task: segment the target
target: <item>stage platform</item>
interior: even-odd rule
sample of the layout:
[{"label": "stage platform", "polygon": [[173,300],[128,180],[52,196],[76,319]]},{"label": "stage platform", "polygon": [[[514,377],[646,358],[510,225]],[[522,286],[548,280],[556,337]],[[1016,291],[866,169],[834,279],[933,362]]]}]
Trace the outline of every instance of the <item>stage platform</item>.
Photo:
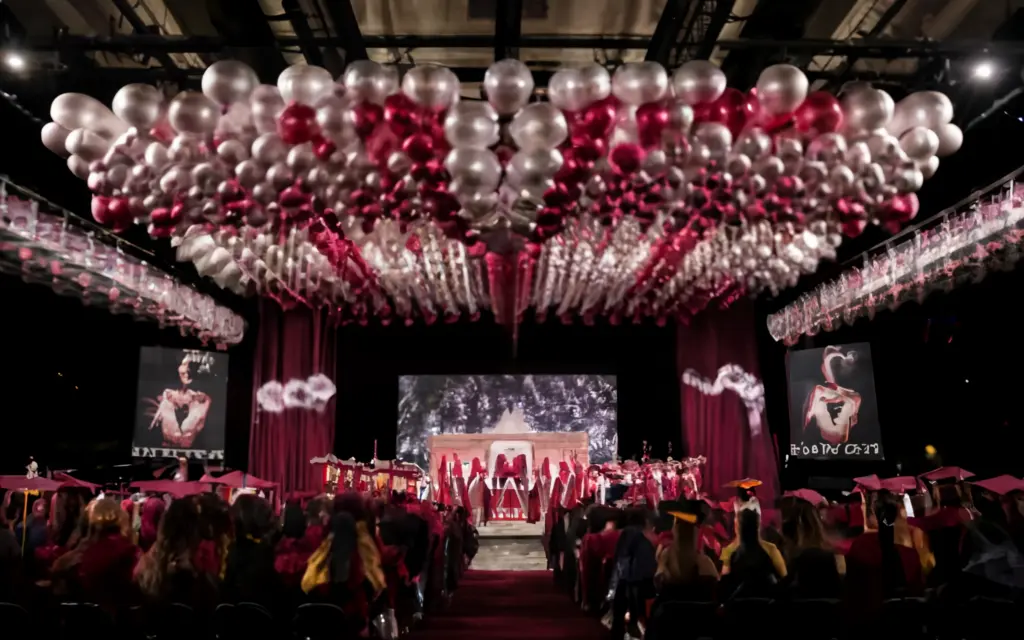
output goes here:
[{"label": "stage platform", "polygon": [[541,539],[543,531],[543,523],[532,524],[521,521],[491,521],[486,526],[478,527],[479,543],[479,550],[472,563],[472,568],[479,570],[528,571],[546,570],[547,562]]}]

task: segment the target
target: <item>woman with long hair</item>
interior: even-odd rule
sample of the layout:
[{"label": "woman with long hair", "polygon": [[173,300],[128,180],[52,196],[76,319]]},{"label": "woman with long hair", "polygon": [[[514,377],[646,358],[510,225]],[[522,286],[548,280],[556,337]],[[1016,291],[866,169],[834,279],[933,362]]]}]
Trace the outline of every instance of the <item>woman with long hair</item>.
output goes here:
[{"label": "woman with long hair", "polygon": [[713,587],[718,578],[718,571],[709,557],[700,550],[700,527],[705,511],[698,501],[687,501],[676,503],[663,502],[659,507],[660,512],[673,517],[671,543],[659,548],[657,555],[658,566],[654,581],[661,597],[691,600],[710,600],[713,596]]},{"label": "woman with long hair", "polygon": [[145,499],[141,506],[139,536],[138,544],[144,551],[148,551],[156,541],[161,519],[167,507],[166,502],[161,498],[154,496],[150,496]]},{"label": "woman with long hair", "polygon": [[758,597],[772,594],[778,582],[786,577],[787,571],[784,559],[775,545],[762,539],[761,534],[761,514],[759,502],[755,498],[737,504],[736,519],[736,539],[724,548],[721,555],[724,592],[731,597]]},{"label": "woman with long hair", "polygon": [[79,601],[89,601],[94,602],[111,611],[130,605],[136,600],[132,576],[140,554],[138,547],[128,538],[129,526],[126,515],[114,499],[104,498],[94,502],[88,512],[88,528],[86,534],[75,547],[56,561],[53,568],[54,591],[60,595]]},{"label": "woman with long hair", "polygon": [[231,507],[231,514],[234,525],[235,539],[228,555],[224,583],[224,598],[233,602],[255,602],[271,609],[282,606],[283,585],[275,569],[274,547],[271,538],[274,524],[272,508],[266,500],[255,495],[240,495]]},{"label": "woman with long hair", "polygon": [[286,504],[283,514],[283,524],[280,538],[276,544],[274,566],[286,587],[293,590],[299,588],[310,555],[315,551],[319,544],[311,546],[306,543],[306,535],[308,527],[307,516],[299,502],[291,500]]},{"label": "woman with long hair", "polygon": [[200,542],[193,562],[197,568],[208,573],[218,579],[223,580],[226,570],[228,553],[234,536],[232,520],[227,502],[216,493],[203,493],[194,498],[197,511]]},{"label": "woman with long hair", "polygon": [[813,504],[800,498],[787,498],[780,504],[782,515],[782,551],[786,560],[790,587],[801,597],[839,597],[842,588],[841,574],[845,573],[845,561],[842,555],[837,554],[827,535],[818,510]]},{"label": "woman with long hair", "polygon": [[135,580],[144,595],[153,602],[160,603],[179,602],[200,608],[212,608],[217,602],[217,583],[214,576],[196,567],[194,561],[201,541],[199,532],[200,520],[196,503],[190,499],[178,499],[169,505],[162,519],[155,543],[140,561],[135,573]]}]

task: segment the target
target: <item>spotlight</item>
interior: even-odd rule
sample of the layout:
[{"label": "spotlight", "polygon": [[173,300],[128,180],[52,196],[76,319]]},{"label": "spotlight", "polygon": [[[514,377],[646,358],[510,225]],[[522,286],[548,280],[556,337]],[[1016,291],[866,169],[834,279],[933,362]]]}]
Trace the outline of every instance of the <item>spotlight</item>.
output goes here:
[{"label": "spotlight", "polygon": [[994,75],[995,71],[994,65],[991,62],[983,61],[974,66],[973,75],[976,79],[984,80],[988,80]]},{"label": "spotlight", "polygon": [[20,53],[10,52],[4,56],[4,64],[10,69],[14,71],[21,71],[25,69],[27,65],[26,59]]}]

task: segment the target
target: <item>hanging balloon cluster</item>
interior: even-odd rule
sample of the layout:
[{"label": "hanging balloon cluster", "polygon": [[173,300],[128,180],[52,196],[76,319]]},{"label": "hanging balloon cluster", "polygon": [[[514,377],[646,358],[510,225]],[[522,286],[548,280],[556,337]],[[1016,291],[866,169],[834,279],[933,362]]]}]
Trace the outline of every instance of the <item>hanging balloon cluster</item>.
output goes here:
[{"label": "hanging balloon cluster", "polygon": [[657,62],[628,63],[610,73],[599,65],[556,71],[546,89],[547,102],[530,102],[536,92],[531,72],[518,60],[492,64],[483,81],[486,101],[460,101],[460,83],[450,69],[428,65],[411,68],[400,81],[396,70],[366,60],[353,63],[337,83],[325,69],[298,64],[282,72],[276,86],[260,85],[253,70],[238,61],[217,61],[204,73],[201,92],[183,91],[166,104],[157,88],[136,84],[125,86],[113,100],[113,112],[89,96],[67,93],[55,99],[42,139],[92,188],[95,220],[119,230],[140,222],[155,236],[173,238],[180,259],[189,260],[222,286],[341,309],[351,319],[473,316],[483,307],[514,320],[532,305],[540,315],[668,318],[694,314],[715,300],[791,285],[872,221],[894,230],[917,215],[916,190],[962,142],[948,97],[938,92],[915,92],[896,105],[886,92],[864,85],[849,86],[842,97],[810,91],[806,75],[791,65],[769,66],[749,93],[727,87],[724,73],[707,61],[689,61],[670,75]]}]

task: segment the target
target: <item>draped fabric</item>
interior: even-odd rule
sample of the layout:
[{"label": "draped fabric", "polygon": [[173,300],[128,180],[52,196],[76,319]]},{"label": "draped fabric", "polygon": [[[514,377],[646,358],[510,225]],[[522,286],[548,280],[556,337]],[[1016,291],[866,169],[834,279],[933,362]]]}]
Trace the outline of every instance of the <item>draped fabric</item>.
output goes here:
[{"label": "draped fabric", "polygon": [[760,377],[752,301],[741,300],[726,310],[708,310],[695,317],[689,326],[678,328],[677,359],[681,388],[683,435],[689,456],[706,456],[702,490],[711,495],[726,498],[732,493],[722,487],[728,482],[749,477],[760,480],[765,484],[758,492],[761,497],[773,498],[777,493],[778,479],[776,452],[765,420],[763,383]]},{"label": "draped fabric", "polygon": [[336,330],[323,314],[302,307],[285,311],[274,301],[262,300],[260,310],[260,325],[254,365],[253,420],[250,434],[249,472],[263,479],[280,483],[284,492],[320,491],[322,487],[322,470],[308,462],[311,458],[333,453],[335,429],[335,399],[331,399],[322,412],[311,409],[286,409],[281,413],[272,413],[259,409],[255,392],[268,382],[275,381],[285,384],[292,379],[305,380],[315,374],[322,374],[336,381]]}]

